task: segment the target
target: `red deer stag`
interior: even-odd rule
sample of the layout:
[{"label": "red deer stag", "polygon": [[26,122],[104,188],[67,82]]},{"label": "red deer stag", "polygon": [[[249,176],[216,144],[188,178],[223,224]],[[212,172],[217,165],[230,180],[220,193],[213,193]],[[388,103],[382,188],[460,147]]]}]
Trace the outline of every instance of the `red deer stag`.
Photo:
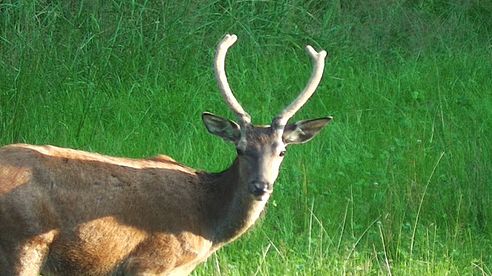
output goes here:
[{"label": "red deer stag", "polygon": [[220,90],[226,102],[238,117],[238,123],[209,113],[203,113],[202,119],[209,132],[235,145],[238,155],[230,167],[221,173],[208,173],[199,171],[181,164],[166,156],[141,160],[112,157],[64,148],[19,144],[9,145],[0,149],[0,275],[38,275],[44,273],[51,275],[186,275],[215,251],[239,237],[257,220],[272,192],[287,145],[308,142],[330,121],[331,117],[300,121],[294,124],[287,124],[288,120],[302,107],[314,92],[322,77],[326,51],[317,52],[309,45],[307,51],[315,65],[308,84],[298,97],[273,120],[270,126],[256,126],[233,95],[225,74],[225,59],[228,49],[238,38],[234,35],[226,35],[218,46],[215,59],[215,71]]}]

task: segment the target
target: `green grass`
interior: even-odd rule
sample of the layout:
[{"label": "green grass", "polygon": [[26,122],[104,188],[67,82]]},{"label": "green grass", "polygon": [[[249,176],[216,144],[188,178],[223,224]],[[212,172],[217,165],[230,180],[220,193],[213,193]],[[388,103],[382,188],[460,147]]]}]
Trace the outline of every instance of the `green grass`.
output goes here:
[{"label": "green grass", "polygon": [[251,113],[254,122],[264,124],[294,98],[308,79],[312,67],[302,47],[308,43],[329,52],[324,79],[317,93],[295,118],[302,119],[332,115],[336,121],[309,144],[290,148],[265,217],[245,237],[221,250],[196,270],[195,275],[328,275],[351,274],[438,275],[492,275],[492,269],[492,83],[492,5],[486,1],[350,1],[251,1],[161,1],[7,1],[0,2],[0,144],[17,143],[51,144],[121,156],[144,157],[163,152],[191,166],[212,171],[224,169],[235,156],[232,147],[207,134],[200,119],[200,112],[209,111],[233,118],[217,90],[211,65],[216,44],[225,33],[236,33],[240,39],[228,55],[228,73],[231,85],[243,105]]}]

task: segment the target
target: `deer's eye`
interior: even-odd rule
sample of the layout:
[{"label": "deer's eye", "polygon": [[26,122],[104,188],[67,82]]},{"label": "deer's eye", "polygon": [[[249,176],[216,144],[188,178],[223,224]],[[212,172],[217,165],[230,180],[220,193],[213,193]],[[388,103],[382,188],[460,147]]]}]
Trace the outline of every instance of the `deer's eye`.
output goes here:
[{"label": "deer's eye", "polygon": [[237,148],[236,150],[238,155],[243,155],[244,153],[244,151],[240,149]]},{"label": "deer's eye", "polygon": [[280,158],[281,157],[285,156],[286,150],[282,150],[279,154]]}]

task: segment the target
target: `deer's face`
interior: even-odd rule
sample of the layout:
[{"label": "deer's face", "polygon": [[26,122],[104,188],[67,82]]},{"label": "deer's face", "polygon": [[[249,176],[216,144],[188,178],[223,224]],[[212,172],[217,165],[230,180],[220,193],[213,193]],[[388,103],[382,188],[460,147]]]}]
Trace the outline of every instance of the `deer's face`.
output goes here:
[{"label": "deer's face", "polygon": [[331,119],[331,117],[322,118],[313,120],[301,121],[295,124],[285,126],[283,129],[279,130],[269,126],[255,126],[251,124],[246,124],[240,127],[237,123],[209,113],[203,113],[203,120],[209,132],[235,144],[238,156],[239,174],[240,181],[246,188],[249,193],[257,200],[266,200],[273,191],[273,185],[279,173],[280,166],[283,160],[286,150],[287,145],[307,142],[315,136]]},{"label": "deer's face", "polygon": [[238,157],[240,175],[247,187],[249,193],[259,200],[266,199],[273,192],[273,185],[278,175],[280,166],[286,151],[286,146],[279,135],[270,126],[258,126],[248,125],[243,132],[244,138],[239,140],[236,146]]}]

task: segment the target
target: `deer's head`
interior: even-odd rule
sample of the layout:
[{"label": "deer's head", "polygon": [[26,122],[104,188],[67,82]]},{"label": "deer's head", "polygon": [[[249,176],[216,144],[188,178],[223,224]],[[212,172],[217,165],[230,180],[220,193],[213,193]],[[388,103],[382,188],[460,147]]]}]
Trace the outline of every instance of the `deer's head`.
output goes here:
[{"label": "deer's head", "polygon": [[305,47],[314,64],[312,75],[306,87],[294,101],[277,116],[273,118],[271,125],[261,126],[252,124],[250,115],[246,113],[234,96],[228,83],[225,72],[225,58],[228,48],[234,44],[237,39],[236,35],[226,35],[218,46],[215,61],[215,71],[220,90],[227,103],[237,116],[238,123],[210,113],[203,113],[202,118],[209,132],[235,145],[238,154],[239,176],[241,183],[256,200],[266,200],[273,190],[273,184],[276,179],[288,145],[304,143],[311,140],[328,123],[333,119],[329,117],[300,121],[293,124],[288,123],[289,119],[304,105],[314,92],[322,77],[326,52],[324,51],[317,52],[310,46]]}]

